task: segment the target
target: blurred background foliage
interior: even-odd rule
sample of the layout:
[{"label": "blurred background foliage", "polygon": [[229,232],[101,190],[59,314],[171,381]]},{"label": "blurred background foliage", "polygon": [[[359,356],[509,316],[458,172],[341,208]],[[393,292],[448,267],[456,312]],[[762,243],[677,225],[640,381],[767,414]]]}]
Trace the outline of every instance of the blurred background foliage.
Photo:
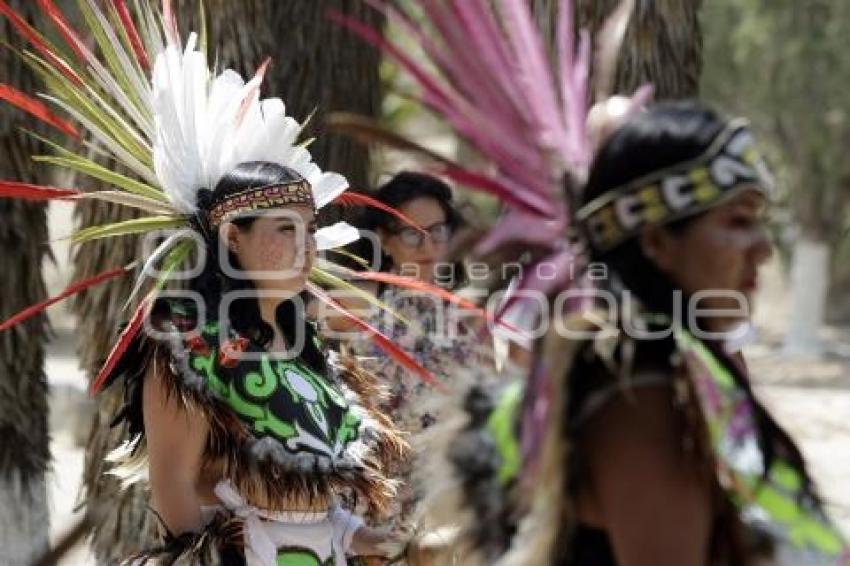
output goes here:
[{"label": "blurred background foliage", "polygon": [[850,143],[850,60],[847,53],[850,30],[850,2],[842,0],[713,0],[703,5],[704,62],[702,97],[728,111],[750,117],[761,134],[779,178],[785,207],[778,216],[783,222],[779,244],[784,257],[790,257],[793,243],[805,239],[825,244],[831,252],[829,281],[831,306],[826,312],[833,321],[850,320],[850,160],[846,156]]},{"label": "blurred background foliage", "polygon": [[[637,20],[627,41],[621,65],[635,69],[658,67],[653,78],[662,84],[662,98],[693,95],[697,92],[690,83],[694,76],[701,76],[698,96],[724,111],[751,119],[778,177],[781,201],[770,213],[783,266],[790,269],[795,243],[803,239],[827,246],[830,252],[828,320],[835,322],[850,321],[850,159],[844,157],[850,145],[850,58],[846,56],[850,34],[850,2],[844,0],[658,0],[637,0]],[[383,119],[390,127],[422,136],[434,146],[467,160],[476,158],[450,138],[446,130],[406,94],[411,87],[397,68],[385,60],[380,71],[384,88]],[[580,23],[593,29],[608,7],[604,3],[576,2]],[[378,151],[374,163],[377,172],[396,169],[413,164]],[[551,0],[532,1],[544,28],[554,15],[559,2]],[[499,211],[486,199],[472,197],[485,218]],[[403,42],[412,42],[389,26],[386,33]],[[620,80],[627,93],[637,80]],[[675,38],[666,43],[682,51],[665,49],[664,34]],[[699,14],[699,29],[690,21],[692,14]]]}]

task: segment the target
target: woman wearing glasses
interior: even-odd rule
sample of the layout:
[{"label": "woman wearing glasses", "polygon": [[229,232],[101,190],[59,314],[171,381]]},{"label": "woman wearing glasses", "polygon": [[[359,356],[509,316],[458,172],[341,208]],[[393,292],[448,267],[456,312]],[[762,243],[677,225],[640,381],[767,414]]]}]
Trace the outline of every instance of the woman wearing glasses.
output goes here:
[{"label": "woman wearing glasses", "polygon": [[[396,217],[373,208],[368,209],[360,227],[378,246],[376,261],[381,271],[412,277],[430,283],[452,288],[457,287],[459,271],[447,259],[451,239],[463,222],[454,205],[451,190],[442,180],[424,174],[402,171],[380,187],[372,197],[403,214],[421,229],[404,224]],[[370,318],[368,304],[355,298],[341,300],[403,348],[451,390],[462,385],[451,382],[456,376],[469,373],[470,368],[481,368],[481,374],[492,374],[492,355],[483,352],[478,334],[468,326],[462,312],[432,296],[379,285],[363,287],[386,304],[401,318],[414,322],[412,327],[375,311]],[[421,433],[439,419],[439,406],[446,404],[445,395],[425,384],[373,347],[369,340],[360,336],[339,317],[324,321],[330,338],[344,338],[350,352],[362,357],[363,365],[377,374],[389,389],[381,407],[400,429],[409,433],[415,449]],[[419,483],[412,473],[417,467],[415,460],[396,472],[403,483],[392,520],[393,526],[411,526],[419,521],[415,510],[420,497]]]},{"label": "woman wearing glasses", "polygon": [[[463,221],[454,207],[451,189],[436,177],[412,172],[401,172],[379,188],[375,196],[377,200],[397,210],[415,222],[422,230],[402,223],[395,217],[376,209],[369,209],[362,226],[377,235],[380,243],[380,271],[390,271],[447,287],[455,287],[458,283],[454,265],[446,262],[449,240]],[[381,295],[381,290],[376,289],[376,294]]]}]

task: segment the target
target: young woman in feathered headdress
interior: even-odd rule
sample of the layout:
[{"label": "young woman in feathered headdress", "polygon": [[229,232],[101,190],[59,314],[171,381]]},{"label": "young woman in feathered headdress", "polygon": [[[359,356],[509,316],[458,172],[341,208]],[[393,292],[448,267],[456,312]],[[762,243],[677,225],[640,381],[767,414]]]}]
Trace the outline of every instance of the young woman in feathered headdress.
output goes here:
[{"label": "young woman in feathered headdress", "polygon": [[[116,381],[124,384],[126,405],[116,421],[126,425],[128,440],[112,454],[113,472],[128,484],[140,479],[149,480],[153,507],[161,523],[164,545],[141,552],[135,559],[166,563],[275,565],[280,564],[346,564],[350,554],[394,556],[402,550],[398,537],[365,526],[355,507],[377,518],[394,497],[396,485],[387,471],[408,453],[395,427],[372,405],[379,399],[377,383],[352,360],[326,351],[304,314],[305,292],[326,303],[384,347],[400,364],[428,380],[432,376],[379,332],[343,308],[326,293],[326,287],[352,288],[347,270],[319,257],[318,252],[351,242],[359,233],[345,223],[317,229],[316,211],[339,197],[349,186],[340,174],[321,171],[298,138],[302,126],[287,114],[281,99],[259,99],[265,63],[247,83],[234,71],[213,72],[196,33],[182,42],[169,0],[158,14],[144,1],[132,12],[122,0],[111,1],[104,10],[91,0],[79,3],[95,48],[84,43],[50,0],[38,4],[60,33],[65,50],[50,42],[0,0],[0,11],[34,48],[23,57],[47,83],[49,105],[0,83],[1,97],[75,139],[81,126],[104,154],[124,166],[121,174],[56,144],[42,160],[113,185],[116,190],[82,191],[0,181],[0,196],[37,200],[93,198],[142,210],[141,218],[81,230],[73,236],[76,243],[129,234],[149,234],[156,247],[149,256],[72,285],[65,292],[4,322],[3,330],[43,310],[48,305],[105,281],[140,270],[140,277],[126,305],[138,304],[92,386],[93,393]],[[191,258],[191,269],[177,272]],[[170,282],[182,280],[179,292]],[[165,239],[154,230],[168,230]]]}]

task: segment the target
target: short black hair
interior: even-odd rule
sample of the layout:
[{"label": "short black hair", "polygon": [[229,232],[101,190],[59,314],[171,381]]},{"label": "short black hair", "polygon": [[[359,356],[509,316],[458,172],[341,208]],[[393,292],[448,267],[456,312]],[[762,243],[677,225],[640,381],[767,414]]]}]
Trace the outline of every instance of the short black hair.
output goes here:
[{"label": "short black hair", "polygon": [[[455,208],[451,188],[444,182],[438,178],[431,175],[408,171],[404,171],[397,174],[377,189],[373,196],[377,200],[393,208],[397,209],[414,200],[421,198],[433,198],[444,211],[447,223],[453,231],[462,224],[462,218]],[[361,224],[362,228],[373,230],[377,228],[388,228],[398,223],[397,219],[388,213],[377,209],[369,208],[365,213]]]}]

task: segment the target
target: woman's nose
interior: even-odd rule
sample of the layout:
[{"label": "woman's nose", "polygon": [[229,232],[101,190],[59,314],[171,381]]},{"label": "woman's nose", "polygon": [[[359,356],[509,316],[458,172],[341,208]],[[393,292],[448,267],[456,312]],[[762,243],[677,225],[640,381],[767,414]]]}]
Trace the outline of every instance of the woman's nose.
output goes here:
[{"label": "woman's nose", "polygon": [[307,233],[305,237],[305,241],[304,252],[307,257],[311,259],[316,255],[317,251],[317,244],[315,236],[311,233]]},{"label": "woman's nose", "polygon": [[420,252],[430,257],[434,257],[436,250],[436,244],[431,236],[427,236],[423,238],[421,243],[419,247]]},{"label": "woman's nose", "polygon": [[768,232],[766,228],[759,228],[752,245],[752,255],[756,264],[757,265],[761,265],[768,261],[773,256],[774,248]]}]

